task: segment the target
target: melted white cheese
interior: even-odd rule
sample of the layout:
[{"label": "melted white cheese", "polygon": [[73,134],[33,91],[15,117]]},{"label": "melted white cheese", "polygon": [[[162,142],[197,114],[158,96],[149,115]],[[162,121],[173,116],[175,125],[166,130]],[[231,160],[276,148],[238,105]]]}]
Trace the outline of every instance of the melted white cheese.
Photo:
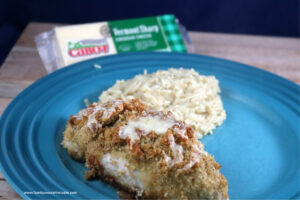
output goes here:
[{"label": "melted white cheese", "polygon": [[182,162],[183,158],[183,147],[180,145],[176,144],[175,140],[173,135],[169,135],[168,138],[170,145],[170,147],[172,151],[172,155],[174,159],[168,159],[167,157],[166,162],[168,167],[171,167],[176,164]]},{"label": "melted white cheese", "polygon": [[87,125],[90,130],[91,131],[95,133],[98,129],[102,127],[102,124],[97,121],[95,117],[97,112],[101,110],[103,110],[103,106],[100,104],[96,105],[95,103],[96,106],[93,109],[91,114],[88,117]]},{"label": "melted white cheese", "polygon": [[100,162],[104,168],[105,172],[106,173],[110,176],[113,176],[120,183],[124,185],[126,185],[135,190],[140,194],[141,194],[143,190],[143,186],[141,182],[141,181],[138,180],[139,171],[135,170],[136,171],[131,171],[129,168],[129,164],[126,159],[112,157],[111,154],[107,153],[102,158]]},{"label": "melted white cheese", "polygon": [[204,149],[203,145],[199,142],[198,144],[194,144],[193,147],[191,155],[192,155],[192,160],[183,167],[183,168],[177,170],[180,172],[185,171],[189,169],[195,165],[195,164],[199,162],[201,157],[203,156],[201,155],[207,155],[207,152],[204,151]]},{"label": "melted white cheese", "polygon": [[186,127],[181,128],[181,129],[176,127],[172,129],[177,133],[181,135],[181,137],[186,139],[189,138],[185,135],[186,131]]},{"label": "melted white cheese", "polygon": [[[164,160],[169,168],[170,168],[176,164],[182,162],[183,160],[183,147],[180,145],[176,144],[175,140],[173,135],[169,135],[168,137],[170,148],[172,152],[172,157],[175,159],[173,159],[165,154],[165,153],[163,150]],[[192,159],[185,165],[180,169],[177,170],[180,172],[185,171],[189,169],[199,162],[202,155],[207,155],[207,152],[204,151],[204,149],[203,145],[199,142],[199,143],[193,145],[192,147],[192,151],[191,155]]]},{"label": "melted white cheese", "polygon": [[87,126],[90,130],[90,131],[94,133],[98,131],[98,129],[102,127],[102,124],[97,121],[96,118],[96,113],[100,112],[98,111],[103,111],[102,120],[105,119],[110,118],[113,113],[116,112],[116,108],[124,102],[120,100],[116,100],[109,102],[112,103],[111,107],[107,108],[106,108],[104,104],[96,103],[91,104],[95,107],[90,107],[79,112],[78,114],[72,116],[79,120],[83,120],[83,116],[88,116],[87,125]]},{"label": "melted white cheese", "polygon": [[[158,134],[165,134],[167,130],[173,126],[175,122],[171,120],[167,118],[168,119],[162,119],[158,116],[145,116],[134,120],[130,120],[127,125],[120,128],[119,132],[119,136],[123,139],[129,138],[132,144],[137,140],[143,135],[146,135],[152,131],[153,131]],[[138,134],[137,129],[141,130]]]}]

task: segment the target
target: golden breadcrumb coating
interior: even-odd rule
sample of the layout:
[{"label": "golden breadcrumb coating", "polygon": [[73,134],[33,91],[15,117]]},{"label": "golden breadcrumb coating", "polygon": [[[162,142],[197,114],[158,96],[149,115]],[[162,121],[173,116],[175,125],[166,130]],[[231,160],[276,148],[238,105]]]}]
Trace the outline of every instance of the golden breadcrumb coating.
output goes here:
[{"label": "golden breadcrumb coating", "polygon": [[85,164],[90,170],[85,174],[87,179],[95,178],[99,177],[108,181],[116,183],[126,191],[134,194],[143,199],[221,199],[227,199],[228,186],[227,181],[223,175],[218,171],[221,167],[204,149],[203,145],[194,136],[193,130],[183,122],[175,120],[171,112],[166,114],[151,110],[138,100],[133,100],[129,102],[124,102],[120,100],[116,100],[103,104],[93,104],[88,108],[75,115],[71,116],[66,127],[62,144],[73,158],[79,160],[85,160]]},{"label": "golden breadcrumb coating", "polygon": [[109,125],[117,120],[119,114],[124,110],[123,102],[119,100],[114,100],[116,101],[111,101],[105,104],[101,104],[100,106],[96,107],[96,103],[91,104],[88,108],[81,110],[78,114],[70,116],[63,136],[62,146],[67,149],[69,154],[75,159],[80,161],[84,161],[86,157],[84,157],[88,143],[97,137],[100,133],[104,131],[106,126]]}]

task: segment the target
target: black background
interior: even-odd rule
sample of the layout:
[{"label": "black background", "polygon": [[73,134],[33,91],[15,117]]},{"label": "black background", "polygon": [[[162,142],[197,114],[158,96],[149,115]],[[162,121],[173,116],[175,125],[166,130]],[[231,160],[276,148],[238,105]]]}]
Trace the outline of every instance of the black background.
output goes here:
[{"label": "black background", "polygon": [[43,1],[33,0],[0,0],[0,64],[2,63],[13,45],[27,24],[32,21],[39,22],[54,22],[71,24],[111,20],[167,14],[174,14],[188,30],[227,33],[250,34],[276,36],[299,37],[299,0],[212,0],[208,1],[196,0],[151,0],[147,1],[141,0],[59,0],[47,0]]}]

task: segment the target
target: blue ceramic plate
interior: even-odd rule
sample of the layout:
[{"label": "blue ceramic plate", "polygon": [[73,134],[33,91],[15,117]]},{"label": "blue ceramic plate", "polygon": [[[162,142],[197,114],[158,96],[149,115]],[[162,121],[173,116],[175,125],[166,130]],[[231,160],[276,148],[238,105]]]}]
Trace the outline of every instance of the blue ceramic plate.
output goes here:
[{"label": "blue ceramic plate", "polygon": [[[86,181],[83,174],[86,169],[83,164],[73,161],[61,146],[62,134],[68,117],[85,107],[83,99],[88,98],[92,101],[96,101],[99,94],[114,84],[116,80],[131,78],[147,69],[149,73],[162,69],[166,70],[171,67],[193,68],[201,74],[208,75],[214,75],[219,81],[222,92],[221,96],[227,113],[227,118],[223,124],[215,130],[213,135],[206,136],[202,140],[206,148],[222,166],[221,172],[227,177],[229,185],[229,195],[231,199],[241,198],[246,199],[299,198],[300,186],[299,166],[300,104],[299,97],[300,87],[289,81],[267,72],[241,64],[220,59],[205,56],[169,53],[140,53],[136,54],[124,54],[99,58],[76,64],[53,73],[36,82],[15,98],[2,115],[0,122],[0,153],[1,171],[9,184],[24,198],[41,198],[45,199],[54,198],[106,198],[118,198],[116,191],[108,184],[98,181]],[[93,68],[94,63],[101,65],[102,69]]]}]

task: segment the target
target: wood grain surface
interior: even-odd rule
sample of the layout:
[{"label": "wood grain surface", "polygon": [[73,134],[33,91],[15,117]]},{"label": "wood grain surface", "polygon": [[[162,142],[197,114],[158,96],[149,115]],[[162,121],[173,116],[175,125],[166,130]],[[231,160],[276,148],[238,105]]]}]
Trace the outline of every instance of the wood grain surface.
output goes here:
[{"label": "wood grain surface", "polygon": [[[264,36],[235,35],[229,34],[208,33],[200,32],[189,32],[194,48],[194,53],[218,57],[228,59],[250,65],[266,70],[288,79],[296,83],[300,84],[300,40],[296,38],[268,37]],[[34,43],[34,36],[40,33],[51,29],[59,24],[30,23],[26,28],[23,33],[14,46],[0,69],[0,114],[16,95],[29,85],[47,74],[44,68]],[[0,172],[0,199],[13,199],[19,197],[7,183]]]},{"label": "wood grain surface", "polygon": [[19,195],[14,191],[6,181],[0,181],[0,199],[2,200],[21,199]]}]

